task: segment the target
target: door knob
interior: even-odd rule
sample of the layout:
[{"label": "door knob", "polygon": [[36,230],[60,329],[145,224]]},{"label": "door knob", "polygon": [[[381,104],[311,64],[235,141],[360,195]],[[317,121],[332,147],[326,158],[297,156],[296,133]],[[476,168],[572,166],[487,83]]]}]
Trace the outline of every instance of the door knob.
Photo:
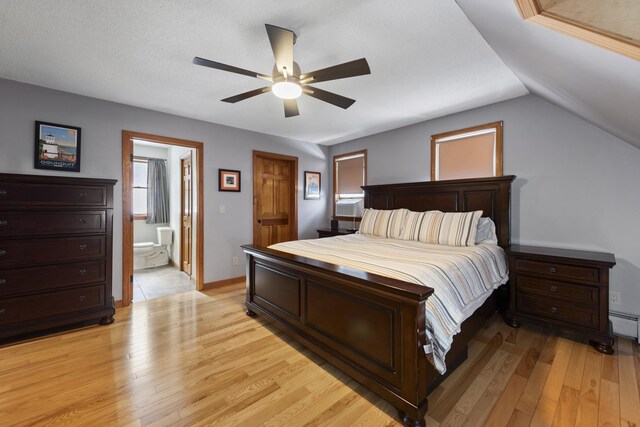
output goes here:
[{"label": "door knob", "polygon": [[260,225],[261,223],[261,219],[258,219],[257,221]]}]

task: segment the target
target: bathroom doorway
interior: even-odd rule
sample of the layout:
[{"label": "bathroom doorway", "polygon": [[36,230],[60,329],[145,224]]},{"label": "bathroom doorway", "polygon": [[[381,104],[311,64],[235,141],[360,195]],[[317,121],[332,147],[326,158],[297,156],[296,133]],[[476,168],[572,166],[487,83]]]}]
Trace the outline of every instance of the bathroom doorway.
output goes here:
[{"label": "bathroom doorway", "polygon": [[203,220],[202,175],[202,143],[133,132],[123,131],[123,271],[122,307],[137,302],[197,289],[201,290],[203,281]]}]

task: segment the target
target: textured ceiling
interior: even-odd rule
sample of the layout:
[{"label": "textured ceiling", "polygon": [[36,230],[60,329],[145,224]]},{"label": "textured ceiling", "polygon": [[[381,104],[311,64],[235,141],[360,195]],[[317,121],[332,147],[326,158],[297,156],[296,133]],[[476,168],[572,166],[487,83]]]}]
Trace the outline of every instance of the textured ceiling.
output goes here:
[{"label": "textured ceiling", "polygon": [[514,72],[530,91],[564,108],[640,149],[640,62],[605,49],[551,30],[536,24],[523,21],[513,0],[496,0],[480,2],[476,0],[456,0],[463,11],[509,68]]},{"label": "textured ceiling", "polygon": [[[429,1],[407,0],[391,7],[390,2],[381,0],[359,1],[227,1],[89,0],[85,1],[23,0],[0,0],[0,77],[269,134],[318,143],[331,144],[523,95],[528,91],[490,47],[453,0]],[[344,110],[308,97],[299,99],[300,116],[284,119],[282,101],[268,93],[236,104],[221,103],[220,99],[263,86],[263,81],[193,65],[190,60],[199,56],[270,75],[274,62],[265,29],[265,22],[294,30],[298,37],[293,56],[305,72],[364,57],[371,65],[372,75],[336,81],[319,83],[318,87],[358,100],[350,109]]]}]

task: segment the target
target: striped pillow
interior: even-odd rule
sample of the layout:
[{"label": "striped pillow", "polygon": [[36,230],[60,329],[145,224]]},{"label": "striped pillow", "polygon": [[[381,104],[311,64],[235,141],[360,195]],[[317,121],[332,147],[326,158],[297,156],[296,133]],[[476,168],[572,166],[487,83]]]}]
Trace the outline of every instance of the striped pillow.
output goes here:
[{"label": "striped pillow", "polygon": [[474,246],[478,226],[478,222],[482,214],[482,210],[469,212],[445,212],[437,211],[417,212],[409,211],[406,216],[405,224],[400,238],[406,240],[413,240],[431,243],[453,246]]},{"label": "striped pillow", "polygon": [[400,239],[402,234],[402,228],[405,222],[405,217],[409,211],[405,209],[387,210],[365,209],[360,224],[359,232],[363,234]]}]

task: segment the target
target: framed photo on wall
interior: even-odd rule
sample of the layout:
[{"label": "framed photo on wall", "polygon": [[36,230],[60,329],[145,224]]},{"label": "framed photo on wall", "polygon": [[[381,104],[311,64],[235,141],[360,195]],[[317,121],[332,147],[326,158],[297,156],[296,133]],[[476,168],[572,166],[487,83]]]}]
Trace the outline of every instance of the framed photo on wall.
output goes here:
[{"label": "framed photo on wall", "polygon": [[304,199],[313,200],[320,200],[321,180],[321,172],[304,171]]},{"label": "framed photo on wall", "polygon": [[78,127],[35,121],[35,141],[34,168],[39,169],[45,169],[65,171],[80,172],[81,128]]},{"label": "framed photo on wall", "polygon": [[219,191],[241,192],[241,188],[240,184],[241,172],[237,170],[219,169]]}]

